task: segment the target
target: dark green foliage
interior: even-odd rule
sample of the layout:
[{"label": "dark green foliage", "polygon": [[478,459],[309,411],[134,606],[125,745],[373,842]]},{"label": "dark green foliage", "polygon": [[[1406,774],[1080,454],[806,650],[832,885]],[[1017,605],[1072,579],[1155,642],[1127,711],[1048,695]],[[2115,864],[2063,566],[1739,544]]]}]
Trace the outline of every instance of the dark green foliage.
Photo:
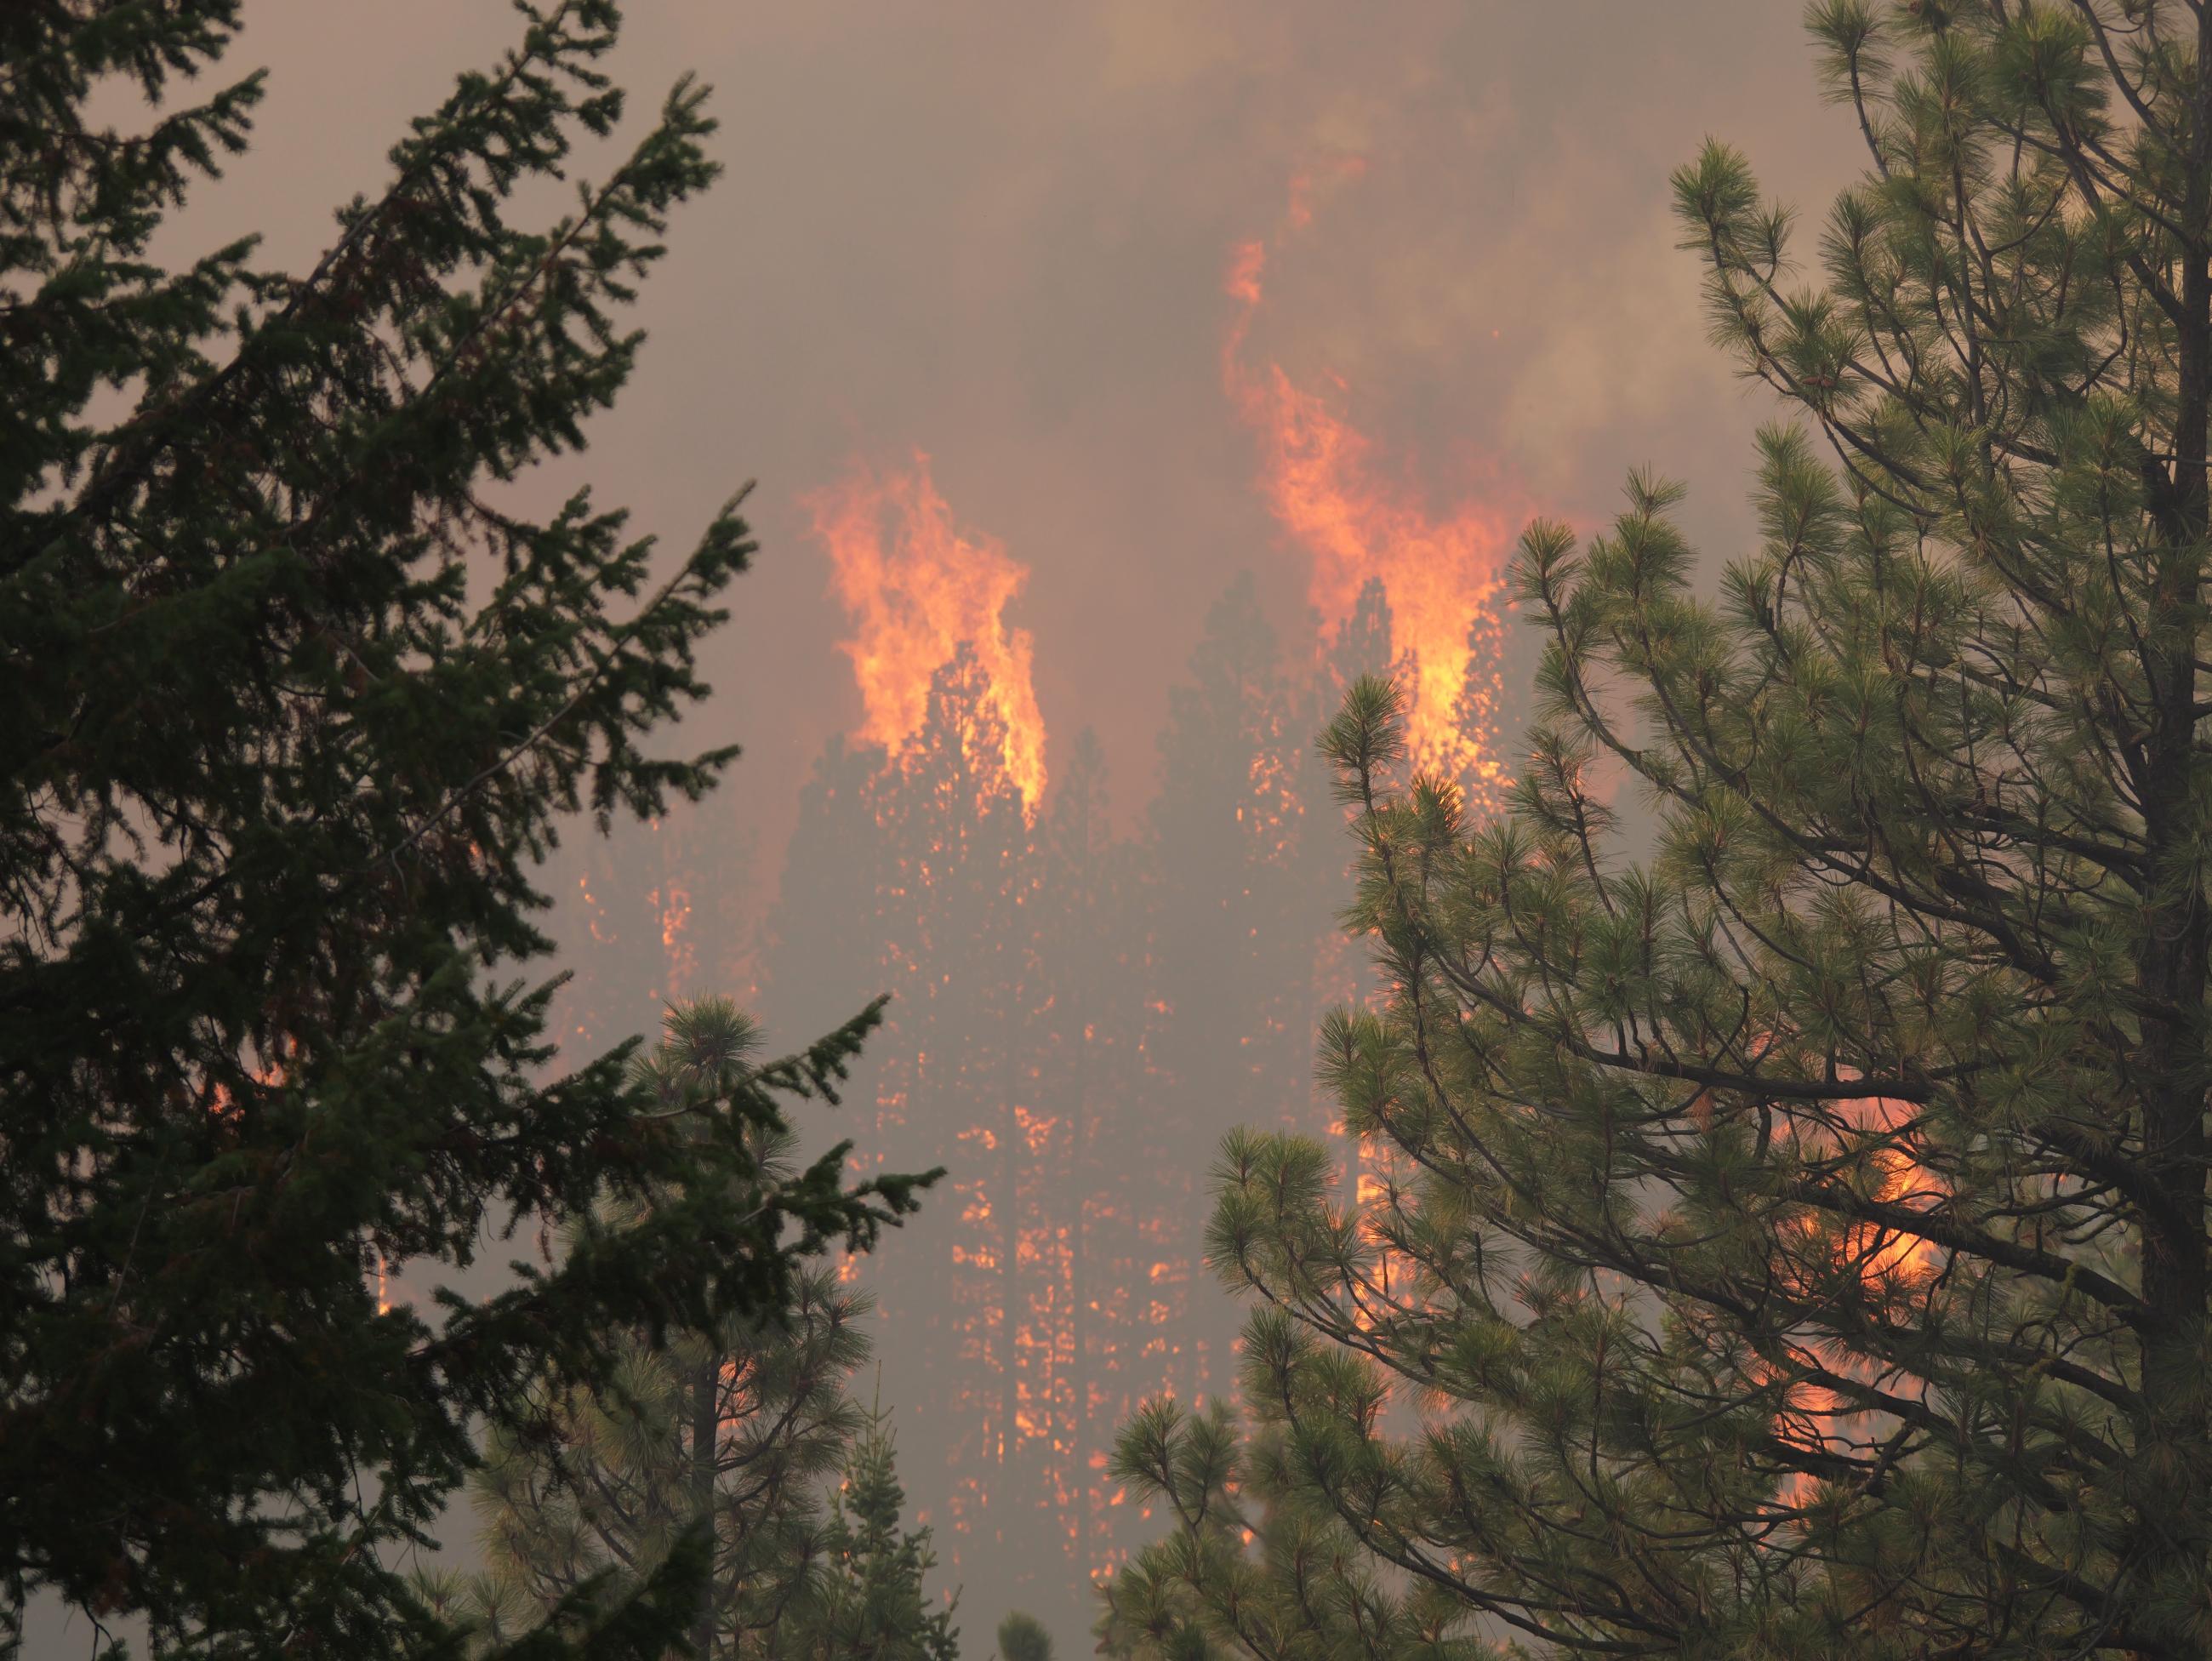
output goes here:
[{"label": "dark green foliage", "polygon": [[906,1495],[896,1474],[895,1442],[883,1414],[877,1412],[850,1449],[824,1542],[822,1571],[783,1643],[781,1653],[795,1661],[957,1661],[958,1633],[951,1624],[957,1597],[933,1610],[926,1579],[937,1562],[927,1527],[908,1532],[900,1526]]},{"label": "dark green foliage", "polygon": [[1000,1621],[997,1629],[998,1649],[1002,1661],[1052,1661],[1054,1650],[1050,1635],[1040,1621],[1023,1610],[1010,1611]]},{"label": "dark green foliage", "polygon": [[[1790,215],[1762,203],[1741,160],[1716,145],[1675,179],[1721,340],[1804,417],[1761,438],[1759,548],[1701,594],[1670,485],[1638,476],[1613,528],[1587,543],[1539,525],[1522,548],[1522,606],[1545,630],[1544,715],[1509,812],[1474,824],[1451,791],[1406,774],[1397,693],[1360,682],[1323,739],[1363,856],[1349,927],[1373,940],[1389,995],[1324,1024],[1319,1067],[1364,1146],[1361,1194],[1316,1141],[1253,1130],[1225,1145],[1210,1255],[1259,1304],[1243,1349],[1250,1432],[1156,1408],[1129,1426],[1119,1466],[1177,1525],[1116,1579],[1105,1635],[1118,1654],[1281,1657],[1437,1653],[1503,1635],[1532,1653],[1785,1658],[2203,1656],[2212,1638],[2212,1399],[2208,1399],[2207,1000],[2212,932],[2206,478],[2212,347],[2212,9],[2167,4],[1822,2],[1811,13],[1834,91],[1857,113],[1875,165],[1829,217],[1814,289],[1789,276]],[[1641,789],[1656,820],[1654,857],[1632,862],[1615,818],[1620,788]]]},{"label": "dark green foliage", "polygon": [[[541,1626],[577,1588],[602,1575],[634,1585],[652,1574],[704,1515],[711,1518],[714,1551],[709,1582],[694,1615],[694,1647],[718,1661],[781,1654],[785,1621],[808,1597],[822,1545],[823,1485],[866,1421],[844,1391],[849,1374],[866,1359],[866,1301],[842,1291],[830,1269],[800,1274],[781,1307],[726,1320],[711,1339],[686,1334],[656,1349],[642,1330],[620,1339],[618,1364],[604,1384],[545,1384],[528,1417],[496,1436],[471,1484],[489,1572],[463,1581],[436,1583],[437,1600],[471,1611],[490,1641],[511,1639]],[[672,1107],[702,1086],[719,1091],[749,1062],[756,1037],[750,1021],[724,1000],[709,999],[671,1010],[662,1044],[632,1064],[640,1082]],[[788,1135],[755,1136],[758,1171],[769,1183],[793,1179]],[[653,1195],[604,1213],[609,1226],[633,1226],[672,1196]]]},{"label": "dark green foliage", "polygon": [[[515,1431],[531,1385],[604,1380],[630,1332],[707,1331],[787,1299],[796,1257],[839,1238],[863,1246],[913,1199],[904,1180],[844,1189],[838,1153],[769,1188],[755,1153],[793,1098],[830,1094],[876,1011],[799,1056],[662,1100],[624,1076],[624,1056],[549,1073],[544,988],[508,967],[542,949],[532,873],[566,814],[648,813],[709,788],[730,752],[668,761],[642,748],[648,731],[705,696],[693,654],[753,546],[733,505],[657,574],[653,546],[581,492],[543,520],[521,515],[501,483],[566,448],[624,382],[641,344],[621,317],[672,210],[712,179],[701,89],[679,84],[637,145],[550,227],[511,221],[515,192],[561,171],[573,142],[611,132],[623,100],[598,70],[617,22],[608,0],[524,8],[521,43],[491,72],[470,75],[392,150],[391,185],[340,212],[337,240],[305,276],[258,271],[245,243],[172,272],[147,261],[148,238],[195,178],[246,141],[252,78],[118,138],[85,113],[117,80],[158,99],[213,65],[237,22],[234,0],[42,0],[0,13],[0,1612],[44,1589],[109,1619],[142,1617],[173,1653],[393,1656],[434,1649],[438,1635],[392,1567],[473,1463],[471,1426]],[[574,1225],[568,1256],[485,1302],[450,1295],[380,1311],[370,1278],[383,1262],[428,1287],[505,1229]],[[594,1208],[649,1193],[682,1196],[619,1232],[592,1223]],[[648,1654],[649,1600],[616,1617]]]},{"label": "dark green foliage", "polygon": [[1491,1652],[1463,1634],[1464,1611],[1455,1599],[1391,1573],[1332,1510],[1292,1481],[1283,1430],[1269,1425],[1245,1440],[1235,1417],[1219,1399],[1199,1414],[1164,1398],[1146,1403],[1124,1427],[1113,1457],[1113,1475],[1170,1510],[1174,1526],[1164,1539],[1138,1553],[1102,1587],[1098,1652],[1118,1658],[1166,1658],[1168,1661],[1231,1661],[1231,1658],[1324,1658],[1346,1654],[1429,1661],[1471,1661]]}]

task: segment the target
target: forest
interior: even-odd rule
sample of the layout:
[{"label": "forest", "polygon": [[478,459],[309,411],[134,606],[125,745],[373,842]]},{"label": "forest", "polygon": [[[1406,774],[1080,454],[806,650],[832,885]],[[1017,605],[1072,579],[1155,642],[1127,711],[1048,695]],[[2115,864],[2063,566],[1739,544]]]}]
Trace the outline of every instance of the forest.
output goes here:
[{"label": "forest", "polygon": [[[1724,135],[1667,164],[1664,216],[1706,340],[1759,423],[1735,473],[1746,534],[1710,546],[1678,478],[1633,467],[1600,518],[1491,468],[1445,508],[1406,483],[1346,374],[1305,371],[1268,330],[1307,253],[1389,161],[1346,150],[1291,170],[1283,205],[1210,247],[1207,384],[1274,540],[1309,577],[1288,606],[1261,568],[1212,569],[1146,752],[1058,731],[1054,632],[1020,603],[1030,572],[922,451],[765,490],[733,471],[683,532],[600,439],[650,382],[647,301],[726,170],[720,95],[690,72],[640,106],[616,0],[517,0],[495,58],[455,64],[302,261],[258,234],[177,240],[197,198],[256,153],[274,77],[239,65],[246,0],[35,0],[0,10],[0,1657],[707,1661],[1471,1661],[1487,1657],[2183,1658],[2212,1654],[2212,6],[2203,0],[1812,0],[1799,35],[1846,185],[1808,210],[1774,198]],[[827,578],[855,721],[714,684],[755,629],[769,531],[788,521]],[[820,735],[772,848],[728,806],[770,790],[748,722]]]}]

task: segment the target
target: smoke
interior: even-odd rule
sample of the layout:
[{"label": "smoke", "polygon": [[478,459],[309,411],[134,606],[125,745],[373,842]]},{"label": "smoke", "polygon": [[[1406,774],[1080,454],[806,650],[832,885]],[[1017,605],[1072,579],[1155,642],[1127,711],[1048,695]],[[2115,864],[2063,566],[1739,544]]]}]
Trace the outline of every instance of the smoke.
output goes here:
[{"label": "smoke", "polygon": [[[1044,6],[970,0],[742,7],[640,4],[616,73],[643,100],[690,67],[716,86],[723,185],[678,223],[641,307],[650,338],[638,379],[581,457],[521,487],[549,499],[585,479],[679,545],[743,478],[756,477],[763,553],[707,667],[721,696],[676,742],[746,745],[734,782],[664,840],[636,832],[559,885],[593,900],[635,890],[623,952],[600,952],[570,897],[570,956],[613,1011],[644,1011],[670,988],[773,991],[776,970],[751,938],[774,914],[808,779],[825,800],[864,794],[915,727],[911,685],[895,718],[870,703],[845,652],[870,604],[897,599],[895,570],[844,581],[813,531],[856,457],[931,456],[927,486],[975,550],[1002,549],[1027,580],[991,590],[990,618],[1024,689],[995,719],[1050,736],[1050,812],[1077,733],[1096,733],[1103,818],[1121,845],[1199,836],[1160,804],[1164,775],[1203,751],[1159,748],[1212,612],[1302,672],[1249,707],[1300,751],[1320,715],[1311,648],[1347,621],[1339,599],[1388,563],[1336,574],[1270,490],[1267,440],[1223,385],[1223,340],[1244,319],[1239,359],[1256,386],[1310,392],[1364,443],[1365,478],[1385,499],[1447,528],[1474,502],[1486,515],[1463,539],[1469,572],[1491,569],[1523,508],[1599,524],[1632,464],[1692,481],[1689,528],[1717,557],[1747,538],[1748,434],[1767,409],[1734,384],[1705,342],[1691,257],[1674,250],[1664,179],[1710,131],[1742,143],[1780,194],[1817,210],[1850,167],[1848,119],[1820,107],[1793,9],[1752,0],[1341,6],[1325,0],[1115,0]],[[461,65],[489,62],[514,23],[505,8],[253,0],[236,64],[273,70],[256,146],[179,222],[173,252],[265,229],[271,260],[304,263],[329,232],[328,209],[380,179],[384,150]],[[1129,1015],[1116,1079],[1142,1080],[1146,1043],[1165,1044],[1194,1126],[1228,1114],[1305,1112],[1308,1003],[1238,1013],[1243,957],[1174,966],[1172,1035]],[[1322,824],[1297,831],[1283,914],[1327,920],[1341,865]],[[978,1652],[1018,1581],[1002,1563],[969,1561],[966,1629]],[[915,1504],[942,1508],[939,1425],[902,1425],[901,1452]],[[848,962],[822,945],[821,996],[853,1007],[878,989],[863,942]],[[1233,250],[1280,240],[1258,310],[1222,285]],[[1180,1239],[1128,1248],[1150,1299],[1153,1262],[1193,1274],[1202,1202]],[[922,1262],[952,1248],[957,1211],[942,1207],[885,1249]],[[1073,1584],[1034,1607],[1072,1653],[1088,1615]],[[1110,1121],[1094,1147],[1057,1141],[1070,1171],[1115,1148]],[[1185,911],[1231,863],[1186,872]],[[1350,984],[1340,961],[1301,970],[1312,987]],[[1242,569],[1255,581],[1231,618],[1215,605]],[[1296,791],[1270,775],[1267,814],[1291,814]],[[1264,1062],[1237,1040],[1247,1019],[1265,1024]],[[684,943],[681,972],[653,958],[661,934]],[[1158,1153],[1204,1165],[1197,1132]],[[1206,1304],[1176,1291],[1176,1321],[1198,1322]],[[838,734],[882,746],[823,753]]]}]

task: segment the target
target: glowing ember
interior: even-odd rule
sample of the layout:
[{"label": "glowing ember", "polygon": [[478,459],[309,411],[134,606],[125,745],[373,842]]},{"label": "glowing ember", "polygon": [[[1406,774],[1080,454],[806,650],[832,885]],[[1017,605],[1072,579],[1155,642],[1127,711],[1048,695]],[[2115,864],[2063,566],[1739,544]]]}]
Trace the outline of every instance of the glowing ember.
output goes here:
[{"label": "glowing ember", "polygon": [[[1237,307],[1224,350],[1224,383],[1239,414],[1261,438],[1263,488],[1273,514],[1314,560],[1309,596],[1327,625],[1349,619],[1364,585],[1380,579],[1391,610],[1395,672],[1408,693],[1408,735],[1414,764],[1483,795],[1492,794],[1504,780],[1492,695],[1504,562],[1519,515],[1480,501],[1464,501],[1439,520],[1404,485],[1377,477],[1371,441],[1336,411],[1332,392],[1300,386],[1276,363],[1255,374],[1243,362],[1246,340],[1262,298],[1267,248],[1254,240],[1233,250],[1224,287]],[[1294,180],[1286,228],[1298,230],[1311,221],[1308,178]]]},{"label": "glowing ember", "polygon": [[1033,642],[1028,631],[1006,627],[1003,609],[1025,583],[1029,569],[1009,557],[1001,543],[981,533],[960,531],[931,478],[927,457],[917,452],[911,471],[877,473],[863,465],[841,484],[807,498],[814,528],[833,559],[835,591],[856,625],[857,637],[840,644],[852,660],[866,709],[860,736],[895,753],[924,723],[933,676],[965,646],[972,651],[990,687],[989,700],[1004,727],[1003,764],[1027,806],[1034,808],[1045,787],[1044,732],[1031,681]]}]

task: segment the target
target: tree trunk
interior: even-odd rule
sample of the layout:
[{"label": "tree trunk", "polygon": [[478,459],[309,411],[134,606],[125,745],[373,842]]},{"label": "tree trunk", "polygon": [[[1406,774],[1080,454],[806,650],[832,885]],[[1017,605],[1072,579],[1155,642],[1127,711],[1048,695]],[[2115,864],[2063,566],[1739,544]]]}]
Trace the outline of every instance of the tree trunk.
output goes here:
[{"label": "tree trunk", "polygon": [[[2212,229],[2212,80],[2197,88],[2184,210],[2174,453],[2161,525],[2167,545],[2158,562],[2145,642],[2154,716],[2141,786],[2153,888],[2137,967],[2138,987],[2164,1013],[2144,1017],[2139,1053],[2145,1154],[2157,1203],[2145,1208],[2142,1292],[2157,1323],[2144,1342],[2143,1382],[2149,1417],[2138,1496],[2144,1517],[2155,1519],[2145,1544],[2155,1579],[2166,1585],[2204,1587],[2212,1578],[2212,1533],[2204,1513],[2212,1487],[2212,1425],[2209,1425],[2203,1345],[2208,1297],[2205,1030],[2208,960],[2212,958],[2196,846],[2202,832],[2193,808],[2200,597],[2207,523],[2207,417],[2212,417],[2212,272],[2207,272],[2207,237]],[[2199,64],[2212,63],[2212,9],[2199,18]]]},{"label": "tree trunk", "polygon": [[709,1569],[700,1590],[692,1635],[693,1650],[699,1661],[710,1661],[714,1650],[717,1588],[713,1562],[716,1520],[714,1512],[718,1470],[720,1388],[724,1357],[711,1353],[692,1380],[690,1436],[692,1512],[695,1518],[704,1518],[709,1538]]}]

